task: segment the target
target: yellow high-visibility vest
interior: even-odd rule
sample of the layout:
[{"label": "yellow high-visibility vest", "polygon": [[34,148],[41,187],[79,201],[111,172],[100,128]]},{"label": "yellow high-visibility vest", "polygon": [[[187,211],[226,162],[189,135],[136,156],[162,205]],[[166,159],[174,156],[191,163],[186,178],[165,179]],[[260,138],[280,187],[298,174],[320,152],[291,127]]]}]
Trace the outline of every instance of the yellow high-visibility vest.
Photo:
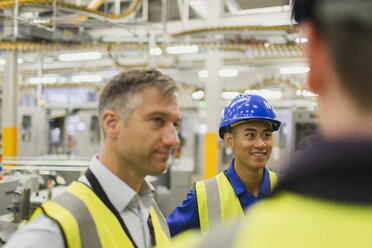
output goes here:
[{"label": "yellow high-visibility vest", "polygon": [[[205,233],[209,231],[211,227],[214,227],[222,223],[231,218],[245,214],[243,210],[238,197],[237,197],[231,184],[225,174],[222,172],[216,176],[203,181],[196,182],[195,187],[195,192],[198,210],[199,219],[201,232]],[[276,185],[278,180],[276,174],[270,171],[269,170],[269,175],[271,187],[271,192]]]},{"label": "yellow high-visibility vest", "polygon": [[288,191],[282,190],[275,195],[256,204],[247,211],[246,215],[207,235],[201,237],[199,233],[194,230],[189,230],[173,238],[171,243],[161,247],[164,248],[244,248],[248,247],[261,248],[269,248],[273,247],[286,248],[295,248],[299,247],[304,248],[327,248],[331,247],[342,248],[356,247],[361,248],[367,248],[371,247],[372,241],[372,204],[341,202],[307,196]]},{"label": "yellow high-visibility vest", "polygon": [[[340,202],[306,196],[282,190],[274,196],[264,201],[259,202],[250,208],[245,217],[241,218],[227,226],[226,228],[219,230],[201,242],[198,236],[192,235],[185,236],[179,235],[178,243],[171,243],[171,247],[178,248],[184,247],[191,248],[213,247],[218,248],[234,248],[253,247],[257,248],[278,247],[293,247],[310,248],[317,247],[321,248],[338,247],[350,247],[367,248],[371,247],[372,241],[372,225],[370,220],[372,219],[372,204],[367,204]],[[189,242],[194,242],[187,246],[183,246],[182,240]]]},{"label": "yellow high-visibility vest", "polygon": [[[63,232],[67,247],[72,248],[91,247],[104,248],[135,247],[128,235],[121,225],[118,219],[97,195],[87,186],[80,182],[73,182],[62,195],[53,200],[48,201],[35,211],[33,215],[30,219],[31,220],[40,214],[44,214],[58,223]],[[153,207],[150,208],[150,214],[153,227],[156,244],[161,245],[169,242],[169,229],[163,216],[154,201]]]}]

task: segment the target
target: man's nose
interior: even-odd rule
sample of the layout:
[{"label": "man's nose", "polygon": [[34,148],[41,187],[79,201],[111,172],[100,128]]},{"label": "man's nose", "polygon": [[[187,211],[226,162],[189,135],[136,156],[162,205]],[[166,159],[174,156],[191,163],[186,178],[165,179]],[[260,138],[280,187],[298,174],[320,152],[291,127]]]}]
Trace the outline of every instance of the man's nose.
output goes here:
[{"label": "man's nose", "polygon": [[180,143],[180,141],[177,132],[175,128],[172,123],[172,125],[167,126],[163,135],[163,141],[164,145],[175,147],[177,147]]},{"label": "man's nose", "polygon": [[266,147],[266,143],[264,141],[261,137],[257,137],[255,141],[255,146],[263,149],[264,148]]}]

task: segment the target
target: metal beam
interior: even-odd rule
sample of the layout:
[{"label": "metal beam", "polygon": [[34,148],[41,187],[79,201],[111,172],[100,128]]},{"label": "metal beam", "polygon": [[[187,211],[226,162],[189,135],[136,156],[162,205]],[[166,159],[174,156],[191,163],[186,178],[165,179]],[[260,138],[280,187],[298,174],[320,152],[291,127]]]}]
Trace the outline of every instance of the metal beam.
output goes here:
[{"label": "metal beam", "polygon": [[225,0],[225,4],[230,13],[234,14],[235,13],[240,10],[241,10],[241,6],[239,4],[236,0]]},{"label": "metal beam", "polygon": [[183,27],[183,29],[188,29],[189,15],[189,0],[179,0],[177,1],[180,15]]}]

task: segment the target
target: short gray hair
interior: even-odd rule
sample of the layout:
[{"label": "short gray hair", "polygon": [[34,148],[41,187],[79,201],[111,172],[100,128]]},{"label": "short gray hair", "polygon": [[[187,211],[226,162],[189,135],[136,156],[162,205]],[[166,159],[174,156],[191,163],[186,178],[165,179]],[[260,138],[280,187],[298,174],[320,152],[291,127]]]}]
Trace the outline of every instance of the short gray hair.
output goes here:
[{"label": "short gray hair", "polygon": [[[124,123],[126,124],[133,109],[140,103],[139,94],[143,89],[150,86],[154,86],[168,97],[176,97],[176,95],[180,90],[180,88],[172,78],[153,68],[147,68],[145,69],[131,69],[120,73],[108,81],[108,82],[102,89],[99,95],[98,104],[98,112],[101,122],[104,112],[109,109],[114,111],[119,114]],[[106,134],[101,123],[101,128],[104,135]]]}]

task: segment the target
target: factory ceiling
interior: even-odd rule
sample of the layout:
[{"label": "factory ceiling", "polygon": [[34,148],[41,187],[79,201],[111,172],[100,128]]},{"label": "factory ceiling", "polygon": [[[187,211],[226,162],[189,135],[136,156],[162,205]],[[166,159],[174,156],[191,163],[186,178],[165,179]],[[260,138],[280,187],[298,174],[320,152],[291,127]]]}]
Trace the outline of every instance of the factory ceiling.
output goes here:
[{"label": "factory ceiling", "polygon": [[[216,10],[208,6],[208,1],[204,0],[6,0],[0,2],[0,50],[4,52],[15,50],[19,51],[19,56],[24,62],[20,67],[23,82],[27,84],[27,79],[40,73],[40,65],[44,74],[57,74],[61,77],[83,72],[88,73],[93,71],[104,74],[102,82],[113,73],[124,68],[143,66],[155,66],[165,70],[176,77],[182,73],[180,80],[194,89],[203,88],[203,80],[197,73],[203,69],[207,52],[218,51],[221,55],[225,66],[238,68],[242,72],[235,84],[232,79],[224,88],[228,90],[240,90],[247,87],[247,83],[253,87],[264,84],[259,82],[287,82],[280,83],[283,87],[302,88],[303,77],[296,76],[291,78],[282,77],[277,72],[280,65],[300,65],[305,63],[303,51],[299,41],[300,37],[290,20],[289,0],[223,0],[222,17],[215,23],[211,23],[209,16]],[[64,53],[91,52],[91,51],[102,52],[102,57],[89,63],[60,61],[59,56]],[[197,47],[197,51],[190,54],[171,53],[168,47],[181,46]]]}]

